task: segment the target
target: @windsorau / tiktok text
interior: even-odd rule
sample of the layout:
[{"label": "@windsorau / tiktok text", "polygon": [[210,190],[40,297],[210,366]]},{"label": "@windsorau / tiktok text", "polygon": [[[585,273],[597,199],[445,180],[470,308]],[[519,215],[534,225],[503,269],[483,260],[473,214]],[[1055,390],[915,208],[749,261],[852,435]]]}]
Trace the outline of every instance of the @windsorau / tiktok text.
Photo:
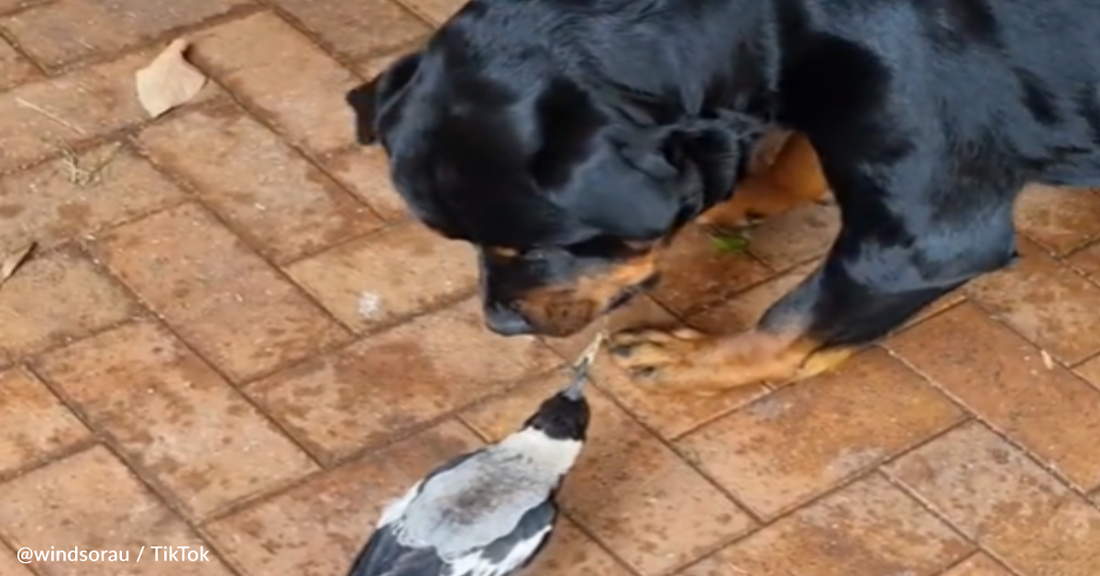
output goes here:
[{"label": "@windsorau / tiktok text", "polygon": [[210,550],[204,546],[160,545],[143,545],[132,550],[124,548],[116,549],[89,549],[76,546],[68,548],[51,547],[38,549],[27,547],[20,548],[17,552],[17,558],[20,563],[27,564],[45,562],[55,563],[64,562],[83,563],[81,562],[98,563],[161,562],[207,562],[212,561]]}]

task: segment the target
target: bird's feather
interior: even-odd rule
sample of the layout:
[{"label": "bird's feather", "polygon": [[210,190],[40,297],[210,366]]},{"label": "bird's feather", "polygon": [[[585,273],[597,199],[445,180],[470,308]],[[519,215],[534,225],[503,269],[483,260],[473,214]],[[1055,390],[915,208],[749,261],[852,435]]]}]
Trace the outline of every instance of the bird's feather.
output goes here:
[{"label": "bird's feather", "polygon": [[413,548],[402,545],[398,540],[394,526],[384,526],[374,532],[364,548],[356,558],[348,576],[433,576],[446,574],[443,560],[430,548]]},{"label": "bird's feather", "polygon": [[448,471],[460,465],[483,450],[479,449],[455,457],[434,469],[424,478],[415,484],[400,497],[390,502],[383,511],[379,520],[376,525],[376,529],[391,523],[404,515],[408,507],[421,492],[426,483],[440,474]]},{"label": "bird's feather", "polygon": [[485,547],[479,547],[455,558],[448,563],[443,574],[447,576],[510,576],[520,571],[540,552],[546,543],[557,516],[557,507],[548,501],[526,513],[513,531],[499,538]]},{"label": "bird's feather", "polygon": [[487,546],[469,550],[448,561],[444,560],[433,546],[414,547],[403,544],[397,536],[402,528],[401,521],[382,527],[373,534],[364,549],[355,560],[349,576],[511,576],[526,566],[545,546],[558,514],[556,505],[548,501],[526,513],[512,532],[499,538]]},{"label": "bird's feather", "polygon": [[486,546],[516,527],[527,512],[541,505],[560,481],[560,475],[546,473],[521,454],[490,449],[476,455],[462,464],[425,482],[420,493],[405,511],[402,544],[414,546],[433,546],[447,559],[456,558],[470,550]]},{"label": "bird's feather", "polygon": [[483,549],[480,555],[502,568],[501,575],[511,574],[523,568],[536,556],[540,553],[549,540],[548,536],[557,519],[558,511],[556,504],[550,499],[539,506],[528,511],[514,530],[509,534],[495,541]]}]

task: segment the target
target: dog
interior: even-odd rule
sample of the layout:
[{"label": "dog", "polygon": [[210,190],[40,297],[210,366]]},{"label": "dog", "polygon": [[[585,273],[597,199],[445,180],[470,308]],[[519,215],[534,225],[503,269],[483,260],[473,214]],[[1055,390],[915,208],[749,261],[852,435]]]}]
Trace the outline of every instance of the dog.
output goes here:
[{"label": "dog", "polygon": [[[831,191],[841,213],[841,230],[817,270],[769,307],[752,330],[728,334],[640,329],[621,331],[610,339],[613,357],[636,381],[657,391],[713,394],[753,382],[798,380],[826,371],[900,326],[936,299],[981,275],[1006,267],[1017,259],[1013,202],[1028,182],[1083,188],[1100,184],[1100,0],[472,0],[433,35],[423,48],[402,57],[372,81],[351,90],[345,98],[355,112],[359,143],[380,143],[389,155],[393,182],[415,217],[444,236],[469,242],[478,250],[484,314],[489,328],[500,334],[571,335],[655,283],[665,262],[661,257],[670,239],[689,221],[728,224],[771,215]],[[761,138],[777,128],[794,133],[765,173],[747,176],[747,159]]]}]

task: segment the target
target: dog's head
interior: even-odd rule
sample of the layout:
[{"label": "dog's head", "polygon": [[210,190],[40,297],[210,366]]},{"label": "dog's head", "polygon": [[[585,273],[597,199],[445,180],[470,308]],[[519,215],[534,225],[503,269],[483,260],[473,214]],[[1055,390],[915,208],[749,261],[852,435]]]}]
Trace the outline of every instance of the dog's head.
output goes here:
[{"label": "dog's head", "polygon": [[657,281],[662,249],[681,226],[731,193],[758,128],[750,119],[728,113],[704,118],[677,110],[680,104],[619,89],[568,66],[512,37],[486,47],[485,34],[509,35],[499,30],[468,35],[457,18],[435,36],[425,50],[403,57],[370,82],[347,93],[347,102],[355,109],[359,143],[378,142],[387,150],[394,185],[418,219],[444,236],[473,243],[479,253],[482,297],[487,326],[499,334],[571,335]]}]

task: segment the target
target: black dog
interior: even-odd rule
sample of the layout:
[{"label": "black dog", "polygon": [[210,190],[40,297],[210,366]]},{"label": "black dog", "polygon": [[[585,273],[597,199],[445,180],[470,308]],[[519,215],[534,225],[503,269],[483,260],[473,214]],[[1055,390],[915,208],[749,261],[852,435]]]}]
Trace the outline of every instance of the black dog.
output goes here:
[{"label": "black dog", "polygon": [[744,158],[764,129],[776,125],[808,136],[841,210],[843,227],[821,267],[769,309],[752,332],[708,337],[691,332],[627,331],[612,337],[620,362],[646,381],[672,389],[712,392],[760,380],[800,378],[820,372],[891,331],[938,297],[980,275],[1003,267],[1015,260],[1014,200],[1027,182],[1083,186],[1100,184],[1100,0],[472,0],[419,52],[406,56],[377,78],[347,95],[357,113],[360,143],[378,139],[390,156],[394,183],[416,216],[443,235],[472,242],[480,250],[483,297],[488,325],[501,334],[569,335],[655,281],[660,250],[682,225],[729,198],[744,172]]}]

